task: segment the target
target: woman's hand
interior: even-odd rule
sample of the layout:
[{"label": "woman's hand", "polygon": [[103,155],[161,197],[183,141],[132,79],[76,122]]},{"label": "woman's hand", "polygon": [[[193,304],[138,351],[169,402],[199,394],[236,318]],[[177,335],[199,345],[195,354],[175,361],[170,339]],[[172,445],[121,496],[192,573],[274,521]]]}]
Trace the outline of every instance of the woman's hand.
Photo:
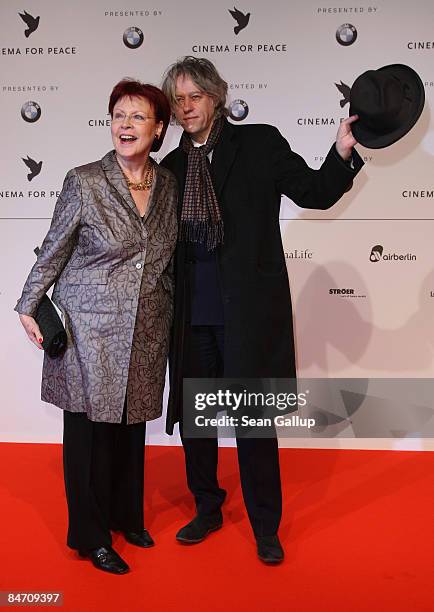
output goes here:
[{"label": "woman's hand", "polygon": [[19,314],[20,320],[25,330],[30,341],[36,345],[40,349],[42,349],[43,338],[38,325],[33,317],[23,314]]}]

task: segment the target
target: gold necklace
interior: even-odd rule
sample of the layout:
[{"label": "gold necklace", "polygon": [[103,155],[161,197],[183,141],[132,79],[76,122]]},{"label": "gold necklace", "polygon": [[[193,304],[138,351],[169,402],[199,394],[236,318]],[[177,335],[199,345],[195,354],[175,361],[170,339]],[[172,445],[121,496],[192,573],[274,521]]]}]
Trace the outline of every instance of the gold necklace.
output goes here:
[{"label": "gold necklace", "polygon": [[146,166],[145,173],[143,181],[136,183],[132,181],[125,175],[126,180],[128,188],[131,189],[141,191],[148,190],[151,188],[153,180],[153,165],[149,158]]}]

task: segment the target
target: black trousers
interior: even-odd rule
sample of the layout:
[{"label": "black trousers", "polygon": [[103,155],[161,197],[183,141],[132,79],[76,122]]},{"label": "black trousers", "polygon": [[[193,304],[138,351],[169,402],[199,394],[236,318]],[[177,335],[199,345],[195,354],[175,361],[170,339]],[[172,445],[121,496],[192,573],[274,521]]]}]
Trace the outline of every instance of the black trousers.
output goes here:
[{"label": "black trousers", "polygon": [[110,546],[112,542],[110,529],[118,529],[125,531],[140,531],[144,528],[143,506],[144,484],[144,456],[146,423],[126,425],[126,408],[120,424],[93,422],[88,419],[85,413],[72,413],[64,410],[64,425],[63,448],[64,475],[68,512],[68,528],[67,543],[69,547],[76,549],[90,549],[102,546]]},{"label": "black trousers", "polygon": [[[282,499],[277,438],[273,429],[274,436],[266,438],[236,438],[241,483],[244,501],[255,536],[276,534],[280,524],[282,509]],[[217,478],[218,450],[218,438],[188,438],[183,435],[181,422],[181,435],[185,456],[188,487],[194,496],[198,515],[207,515],[219,512],[227,493],[219,486]],[[224,351],[224,326],[186,326],[184,345],[184,377],[199,378],[222,377],[224,369],[223,359]]]}]

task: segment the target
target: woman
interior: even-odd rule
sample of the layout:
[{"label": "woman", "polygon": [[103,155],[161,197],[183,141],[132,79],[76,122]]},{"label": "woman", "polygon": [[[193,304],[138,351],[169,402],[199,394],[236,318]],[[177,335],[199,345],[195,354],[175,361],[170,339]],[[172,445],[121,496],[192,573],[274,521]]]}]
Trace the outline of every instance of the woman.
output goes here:
[{"label": "woman", "polygon": [[109,112],[112,118],[111,133],[114,148],[100,160],[69,171],[55,209],[51,225],[16,307],[29,339],[40,348],[43,338],[34,317],[39,301],[55,281],[52,299],[65,315],[68,344],[63,356],[52,359],[45,353],[41,398],[64,410],[64,471],[69,521],[67,543],[100,569],[118,574],[127,572],[130,568],[113,549],[110,530],[121,530],[130,543],[144,547],[152,546],[153,542],[143,523],[143,475],[145,422],[161,416],[169,333],[172,317],[173,277],[172,257],[176,242],[176,182],[170,171],[158,166],[148,155],[160,148],[170,119],[170,109],[164,94],[156,87],[125,78],[114,87],[109,102]]}]

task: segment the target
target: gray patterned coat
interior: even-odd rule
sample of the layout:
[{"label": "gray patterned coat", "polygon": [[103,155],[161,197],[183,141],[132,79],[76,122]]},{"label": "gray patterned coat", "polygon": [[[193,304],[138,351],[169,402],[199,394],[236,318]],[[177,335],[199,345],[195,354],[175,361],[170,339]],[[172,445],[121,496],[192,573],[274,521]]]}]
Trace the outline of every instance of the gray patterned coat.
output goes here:
[{"label": "gray patterned coat", "polygon": [[113,150],[100,160],[74,169],[68,172],[54,212],[50,228],[15,309],[20,313],[34,315],[40,299],[54,282],[53,300],[65,314],[68,342],[67,349],[62,356],[52,359],[44,354],[41,399],[71,412],[86,412],[91,421],[120,423],[126,394],[128,410],[127,423],[136,423],[154,419],[161,415],[169,337],[173,310],[173,255],[177,233],[176,209],[177,191],[176,182],[171,172],[155,164],[156,174],[145,219],[141,220]]}]

